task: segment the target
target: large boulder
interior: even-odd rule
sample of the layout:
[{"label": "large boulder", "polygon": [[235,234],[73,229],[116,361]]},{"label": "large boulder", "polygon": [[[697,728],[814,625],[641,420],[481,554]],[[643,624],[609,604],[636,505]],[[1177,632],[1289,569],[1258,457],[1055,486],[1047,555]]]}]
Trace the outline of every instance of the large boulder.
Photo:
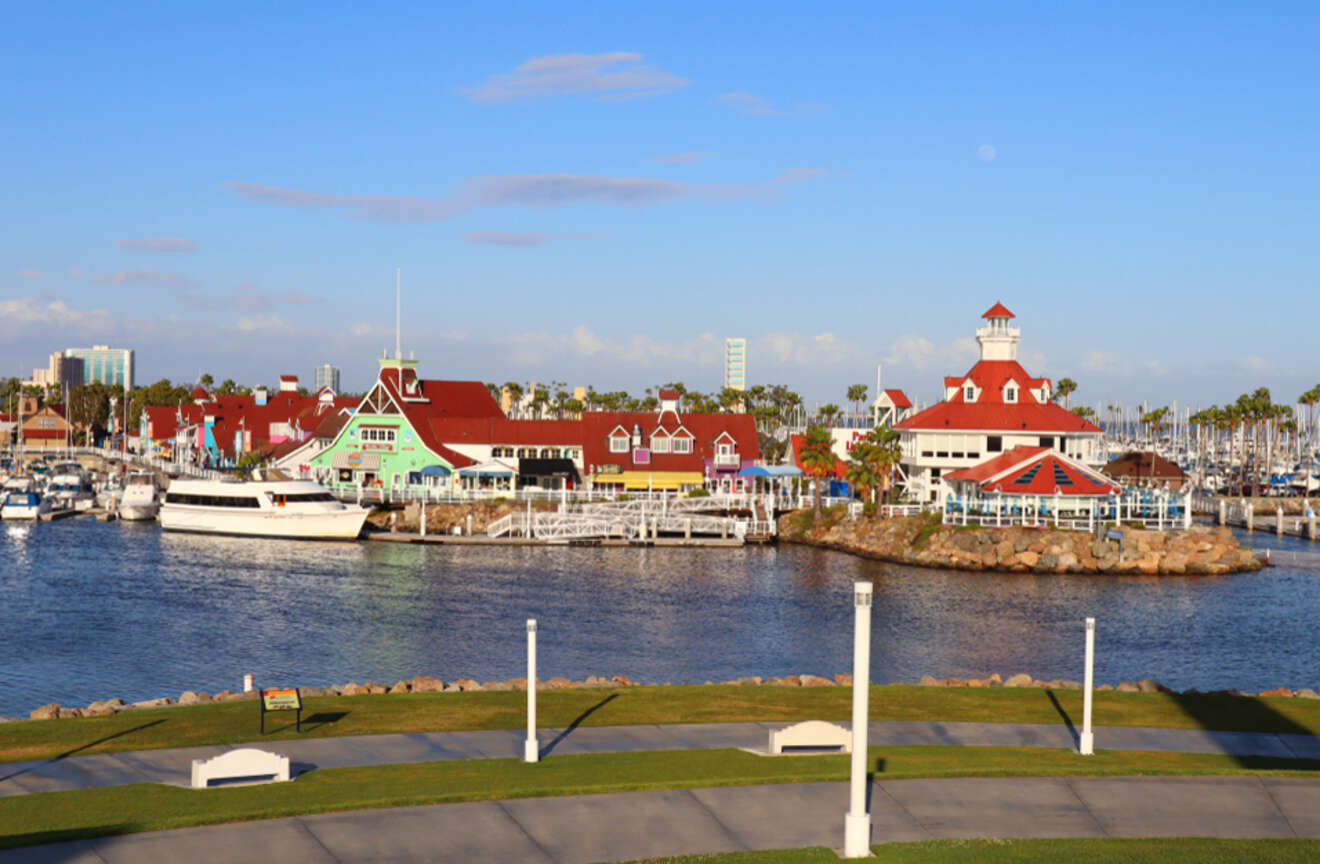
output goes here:
[{"label": "large boulder", "polygon": [[1171,693],[1171,690],[1154,679],[1144,678],[1137,681],[1138,690],[1143,693]]},{"label": "large boulder", "polygon": [[425,693],[442,692],[444,688],[444,682],[440,679],[427,675],[419,675],[410,680],[411,691],[417,693]]},{"label": "large boulder", "polygon": [[38,720],[57,719],[60,715],[60,710],[61,706],[57,703],[49,703],[31,711],[29,717],[34,720]]},{"label": "large boulder", "polygon": [[144,700],[132,703],[133,709],[149,709],[173,706],[176,702],[170,697],[160,697],[154,699]]},{"label": "large boulder", "polygon": [[191,691],[183,691],[178,698],[178,704],[182,706],[210,703],[212,701],[211,697],[207,694],[203,692]]},{"label": "large boulder", "polygon": [[833,681],[817,675],[807,674],[800,676],[801,686],[806,687],[818,687],[835,686]]},{"label": "large boulder", "polygon": [[1003,686],[1013,688],[1029,687],[1032,683],[1032,677],[1024,673],[1020,673],[1011,676],[1003,682]]}]

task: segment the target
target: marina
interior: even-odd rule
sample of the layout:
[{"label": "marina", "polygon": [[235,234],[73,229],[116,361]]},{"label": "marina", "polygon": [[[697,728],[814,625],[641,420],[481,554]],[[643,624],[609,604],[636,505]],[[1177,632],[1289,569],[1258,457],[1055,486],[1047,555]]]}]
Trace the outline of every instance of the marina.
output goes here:
[{"label": "marina", "polygon": [[1043,679],[1078,677],[1082,618],[1099,619],[1097,680],[1113,682],[1151,677],[1178,689],[1314,687],[1314,609],[1320,608],[1320,564],[1309,542],[1256,533],[1249,542],[1276,555],[1273,566],[1254,574],[1213,577],[1112,577],[987,574],[887,565],[836,552],[789,545],[700,548],[623,545],[477,545],[481,538],[447,538],[440,544],[410,542],[309,543],[163,532],[151,523],[101,522],[85,516],[52,523],[7,523],[0,536],[0,672],[7,685],[0,697],[0,713],[19,717],[47,701],[76,706],[115,696],[135,701],[199,690],[239,689],[244,673],[268,684],[321,686],[349,680],[391,682],[418,674],[501,680],[518,674],[523,655],[522,621],[540,619],[545,675],[624,674],[645,683],[722,681],[742,676],[841,672],[850,645],[848,587],[857,578],[876,584],[874,679],[883,682],[1024,672]]}]

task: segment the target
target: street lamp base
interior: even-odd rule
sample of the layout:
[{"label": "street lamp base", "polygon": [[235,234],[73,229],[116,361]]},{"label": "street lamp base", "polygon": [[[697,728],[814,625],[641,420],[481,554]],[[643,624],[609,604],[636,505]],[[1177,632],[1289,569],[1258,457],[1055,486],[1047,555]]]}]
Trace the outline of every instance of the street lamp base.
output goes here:
[{"label": "street lamp base", "polygon": [[1083,755],[1093,755],[1094,750],[1093,747],[1094,742],[1093,733],[1089,732],[1082,732],[1079,736],[1078,754]]},{"label": "street lamp base", "polygon": [[539,742],[535,739],[525,740],[524,751],[524,762],[535,763],[539,761]]},{"label": "street lamp base", "polygon": [[870,857],[871,822],[869,813],[856,814],[848,813],[845,817],[845,839],[843,857],[850,858]]}]

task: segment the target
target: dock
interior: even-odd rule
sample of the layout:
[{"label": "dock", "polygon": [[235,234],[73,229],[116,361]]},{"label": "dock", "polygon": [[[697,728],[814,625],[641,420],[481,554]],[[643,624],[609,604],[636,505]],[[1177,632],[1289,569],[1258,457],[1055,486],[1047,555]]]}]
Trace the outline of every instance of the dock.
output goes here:
[{"label": "dock", "polygon": [[1202,512],[1209,512],[1215,524],[1240,528],[1252,533],[1258,532],[1273,534],[1280,537],[1289,536],[1313,541],[1320,540],[1320,525],[1314,508],[1308,507],[1308,515],[1284,513],[1282,507],[1276,507],[1271,510],[1263,508],[1257,511],[1253,504],[1221,499],[1213,504],[1206,502],[1198,509]]},{"label": "dock", "polygon": [[79,511],[69,508],[58,510],[52,510],[51,512],[38,515],[39,521],[47,522],[60,520],[87,512],[88,511]]},{"label": "dock", "polygon": [[519,546],[596,547],[624,548],[629,547],[712,547],[721,548],[740,547],[745,545],[743,540],[735,537],[728,538],[710,537],[664,537],[641,539],[600,538],[596,539],[545,539],[521,537],[493,537],[481,535],[466,536],[429,534],[372,532],[363,535],[362,540],[391,543],[515,547]]}]

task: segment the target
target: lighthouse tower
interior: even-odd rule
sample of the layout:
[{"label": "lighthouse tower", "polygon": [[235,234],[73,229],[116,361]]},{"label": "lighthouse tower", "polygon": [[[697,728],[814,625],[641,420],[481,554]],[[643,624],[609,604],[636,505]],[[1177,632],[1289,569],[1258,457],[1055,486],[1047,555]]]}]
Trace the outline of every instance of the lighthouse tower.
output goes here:
[{"label": "lighthouse tower", "polygon": [[1021,332],[1019,328],[1010,326],[1010,321],[1016,316],[1001,303],[997,302],[981,317],[988,322],[986,326],[976,329],[976,339],[980,346],[980,361],[1016,361]]}]

